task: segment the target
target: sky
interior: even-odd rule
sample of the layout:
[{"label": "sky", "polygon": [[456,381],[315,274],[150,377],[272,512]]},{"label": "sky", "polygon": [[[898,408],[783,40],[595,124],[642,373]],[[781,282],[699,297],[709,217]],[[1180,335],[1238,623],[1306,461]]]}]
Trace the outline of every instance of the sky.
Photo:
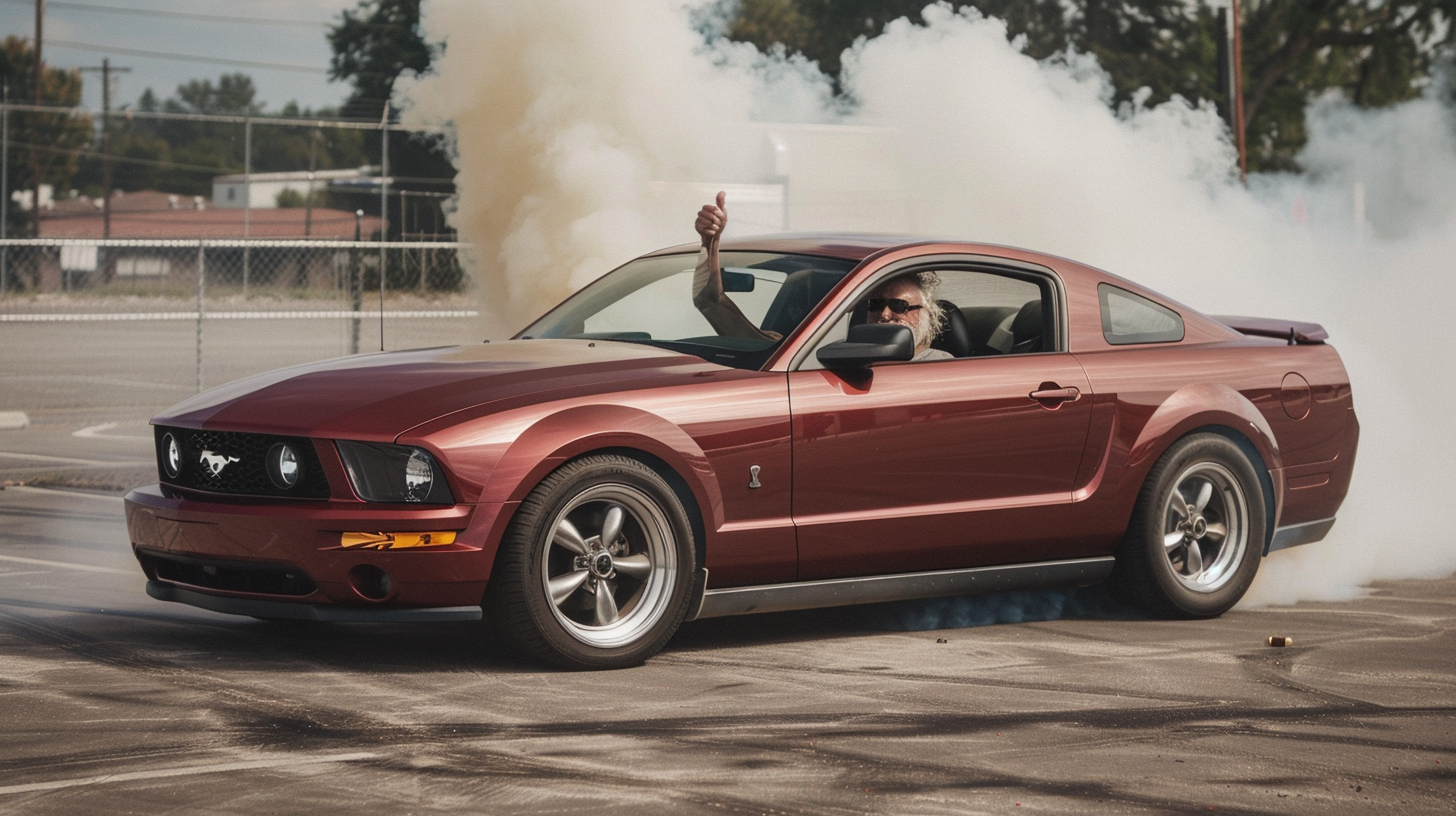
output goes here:
[{"label": "sky", "polygon": [[[266,110],[275,112],[291,100],[308,109],[339,105],[349,93],[348,84],[329,81],[327,71],[331,53],[326,37],[329,23],[336,22],[341,11],[357,7],[359,0],[46,0],[43,57],[51,67],[72,68],[100,66],[103,58],[109,58],[112,66],[131,68],[114,76],[112,106],[132,105],[149,86],[160,100],[175,94],[177,86],[193,79],[216,79],[223,73],[243,72],[251,76]],[[34,37],[35,0],[0,0],[0,36]],[[94,109],[102,107],[100,75],[87,73],[83,81],[83,106]]]}]

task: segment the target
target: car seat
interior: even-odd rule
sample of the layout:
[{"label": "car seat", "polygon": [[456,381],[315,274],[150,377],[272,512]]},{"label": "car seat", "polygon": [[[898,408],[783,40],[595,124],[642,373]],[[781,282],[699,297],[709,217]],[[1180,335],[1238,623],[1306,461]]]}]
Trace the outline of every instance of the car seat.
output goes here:
[{"label": "car seat", "polygon": [[966,319],[959,308],[953,302],[945,300],[937,301],[943,312],[940,332],[931,343],[932,348],[943,350],[958,358],[970,356],[974,347]]}]

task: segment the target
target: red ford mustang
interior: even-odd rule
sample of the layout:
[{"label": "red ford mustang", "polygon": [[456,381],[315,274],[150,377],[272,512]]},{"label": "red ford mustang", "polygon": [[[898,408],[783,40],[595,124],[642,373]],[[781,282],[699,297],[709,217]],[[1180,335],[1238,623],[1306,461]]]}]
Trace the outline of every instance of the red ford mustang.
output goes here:
[{"label": "red ford mustang", "polygon": [[[1242,597],[1266,553],[1324,537],[1349,487],[1358,433],[1347,373],[1317,324],[1204,315],[1115,276],[1060,258],[999,246],[847,236],[785,236],[724,243],[722,285],[755,336],[724,336],[693,307],[694,246],[661,250],[631,262],[589,285],[507,342],[374,354],[284,369],[205,391],[154,419],[160,482],[127,495],[127,529],[154,598],[261,618],[360,621],[492,619],[527,653],[570,668],[636,665],[661,649],[685,619],[1108,580],[1128,599],[1160,615],[1216,617]],[[866,321],[866,299],[894,277],[927,270],[939,277],[940,354],[918,355],[910,328]]]}]

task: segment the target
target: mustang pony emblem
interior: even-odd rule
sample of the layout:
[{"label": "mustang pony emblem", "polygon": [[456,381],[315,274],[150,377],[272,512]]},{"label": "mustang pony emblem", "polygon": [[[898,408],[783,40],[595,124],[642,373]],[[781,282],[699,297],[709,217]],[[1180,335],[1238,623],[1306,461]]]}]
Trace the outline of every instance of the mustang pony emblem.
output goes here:
[{"label": "mustang pony emblem", "polygon": [[203,450],[200,455],[199,462],[205,465],[210,472],[215,476],[219,476],[224,468],[231,463],[240,462],[239,458],[220,454],[216,454],[209,450]]}]

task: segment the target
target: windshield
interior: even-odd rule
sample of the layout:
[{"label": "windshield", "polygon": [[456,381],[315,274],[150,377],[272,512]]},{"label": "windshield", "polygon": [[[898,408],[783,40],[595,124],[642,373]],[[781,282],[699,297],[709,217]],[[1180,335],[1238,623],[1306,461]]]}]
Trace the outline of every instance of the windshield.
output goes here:
[{"label": "windshield", "polygon": [[[650,344],[670,348],[738,368],[759,368],[782,340],[722,336],[693,305],[692,282],[697,256],[685,254],[637,259],[589,285],[524,330],[519,337],[544,338],[586,338]],[[787,338],[827,293],[855,266],[854,261],[758,252],[722,252],[724,291],[748,320],[760,328]]]}]

